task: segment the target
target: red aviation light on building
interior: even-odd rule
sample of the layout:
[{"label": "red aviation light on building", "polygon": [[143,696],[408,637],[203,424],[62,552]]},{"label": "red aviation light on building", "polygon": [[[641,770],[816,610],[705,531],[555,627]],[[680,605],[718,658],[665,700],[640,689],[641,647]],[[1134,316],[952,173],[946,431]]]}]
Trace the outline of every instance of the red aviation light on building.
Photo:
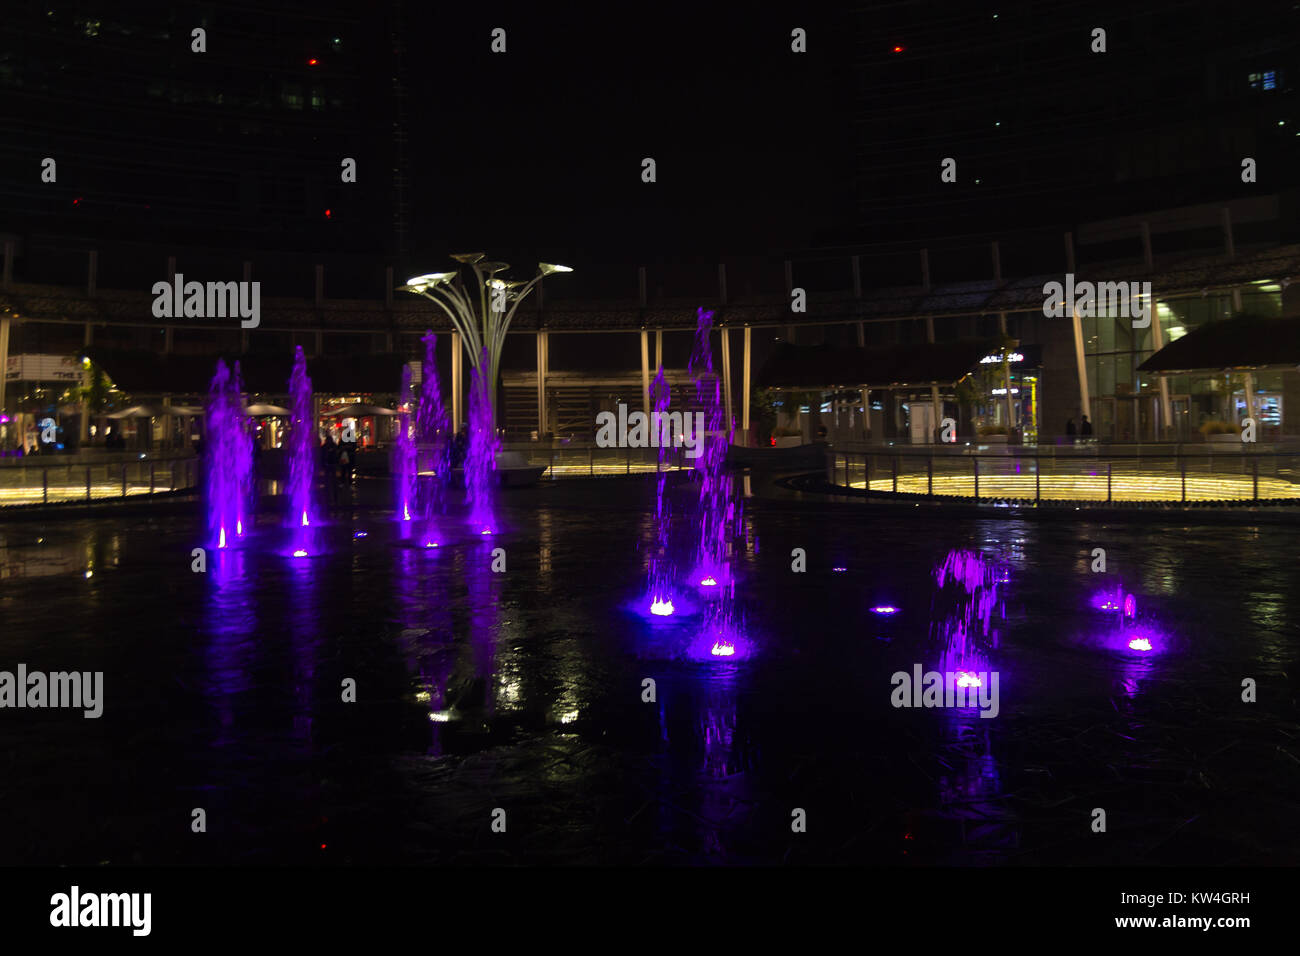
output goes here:
[{"label": "red aviation light on building", "polygon": [[905,48],[901,45],[896,45],[892,47],[892,52],[896,54],[904,52]]},{"label": "red aviation light on building", "polygon": [[326,209],[324,214],[327,219],[331,218],[331,209]]},{"label": "red aviation light on building", "polygon": [[307,64],[310,66],[314,66],[318,65],[318,59],[313,57],[308,59]]}]

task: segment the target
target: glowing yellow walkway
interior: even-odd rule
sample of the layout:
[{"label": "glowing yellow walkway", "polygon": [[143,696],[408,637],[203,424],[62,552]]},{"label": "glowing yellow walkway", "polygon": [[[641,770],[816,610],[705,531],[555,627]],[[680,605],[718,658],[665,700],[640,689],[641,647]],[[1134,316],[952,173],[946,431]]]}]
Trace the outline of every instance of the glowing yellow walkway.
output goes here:
[{"label": "glowing yellow walkway", "polygon": [[[1108,500],[1106,476],[1041,475],[1036,493],[1035,476],[1031,473],[1016,475],[980,475],[979,498],[1035,499],[1104,502]],[[1118,502],[1179,502],[1183,500],[1183,484],[1180,474],[1114,475],[1110,482],[1110,500]],[[1251,475],[1188,475],[1186,479],[1186,501],[1251,500],[1256,496]],[[971,475],[956,476],[934,476],[933,495],[974,498],[975,478]],[[1279,479],[1260,477],[1258,483],[1258,499],[1300,498],[1300,485]],[[897,486],[898,493],[926,495],[929,488],[927,475],[899,475]],[[873,478],[870,483],[870,491],[892,492],[894,488],[892,477]],[[850,482],[850,487],[861,489],[866,486],[864,480]]]}]

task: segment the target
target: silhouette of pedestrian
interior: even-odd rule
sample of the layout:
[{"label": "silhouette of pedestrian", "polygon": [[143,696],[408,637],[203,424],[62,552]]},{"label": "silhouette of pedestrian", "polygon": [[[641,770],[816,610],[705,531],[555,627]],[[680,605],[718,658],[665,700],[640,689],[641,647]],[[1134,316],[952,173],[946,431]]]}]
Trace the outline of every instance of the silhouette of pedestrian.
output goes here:
[{"label": "silhouette of pedestrian", "polygon": [[338,477],[339,455],[339,446],[336,438],[332,435],[327,435],[322,442],[322,472],[331,510],[337,506],[339,497],[339,482]]},{"label": "silhouette of pedestrian", "polygon": [[1087,415],[1083,415],[1082,417],[1080,433],[1082,437],[1087,438],[1091,437],[1093,434],[1093,427]]}]

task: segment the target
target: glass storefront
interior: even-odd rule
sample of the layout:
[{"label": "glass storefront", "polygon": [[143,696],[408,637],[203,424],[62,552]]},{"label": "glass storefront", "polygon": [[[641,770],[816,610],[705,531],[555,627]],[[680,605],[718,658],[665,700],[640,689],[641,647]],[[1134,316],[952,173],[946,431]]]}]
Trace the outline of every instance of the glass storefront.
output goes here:
[{"label": "glass storefront", "polygon": [[[1217,294],[1194,298],[1157,301],[1164,343],[1154,341],[1154,327],[1136,330],[1130,317],[1101,316],[1081,318],[1095,437],[1105,441],[1151,441],[1161,438],[1160,376],[1139,372],[1137,367],[1161,347],[1209,323],[1228,319],[1235,312],[1231,294]],[[1203,422],[1214,420],[1238,423],[1245,415],[1245,376],[1201,373],[1168,377],[1174,439],[1191,439]],[[1280,431],[1282,410],[1281,372],[1256,372],[1253,382],[1263,439]],[[1281,315],[1281,296],[1278,284],[1260,281],[1240,291],[1242,311],[1268,316]]]}]

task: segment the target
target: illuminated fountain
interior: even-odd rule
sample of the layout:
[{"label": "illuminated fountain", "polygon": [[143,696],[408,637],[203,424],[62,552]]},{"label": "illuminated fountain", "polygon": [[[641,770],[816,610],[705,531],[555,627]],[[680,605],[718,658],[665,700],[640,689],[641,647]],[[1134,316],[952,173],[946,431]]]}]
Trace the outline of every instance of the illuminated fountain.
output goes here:
[{"label": "illuminated fountain", "polygon": [[[675,611],[672,581],[672,566],[669,553],[670,506],[664,495],[667,475],[666,464],[669,442],[661,429],[658,444],[658,466],[655,522],[657,532],[655,545],[656,549],[650,560],[648,591],[651,614],[658,616],[671,616]],[[663,422],[667,420],[664,416],[670,403],[671,395],[663,368],[660,367],[651,386],[651,394],[655,410],[661,417],[656,421]],[[656,419],[652,419],[651,427],[655,427]]]},{"label": "illuminated fountain", "polygon": [[723,440],[723,406],[720,378],[713,369],[710,336],[714,313],[701,308],[698,312],[697,334],[687,370],[695,383],[697,404],[703,408],[705,431],[702,440],[702,453],[695,463],[701,474],[697,515],[699,534],[693,576],[699,587],[724,588],[731,578],[727,564],[727,545],[731,528],[737,517],[737,503],[732,494],[732,479],[723,469],[730,439]]},{"label": "illuminated fountain", "polygon": [[[496,459],[499,445],[493,424],[493,408],[487,376],[475,367],[471,372],[471,382],[469,398],[469,442],[464,468],[464,479],[470,511],[470,524],[473,532],[482,535],[491,535],[498,529],[493,505]],[[487,368],[486,349],[481,368]]]},{"label": "illuminated fountain", "polygon": [[306,557],[310,552],[311,500],[317,454],[313,416],[313,397],[311,379],[307,376],[305,355],[301,346],[297,346],[289,387],[291,402],[291,428],[288,442],[290,466],[288,524],[291,530],[291,549],[294,557]]},{"label": "illuminated fountain", "polygon": [[740,504],[732,477],[723,470],[734,423],[726,422],[724,435],[722,381],[713,368],[710,336],[714,312],[700,308],[698,312],[697,333],[687,371],[695,382],[697,404],[703,408],[704,424],[701,456],[696,462],[701,474],[697,516],[699,535],[692,577],[699,587],[716,596],[705,612],[703,642],[712,658],[731,658],[737,656],[741,629],[735,605],[735,576],[728,554],[732,536],[740,521]]},{"label": "illuminated fountain", "polygon": [[421,384],[415,419],[415,432],[417,477],[427,474],[419,468],[419,456],[422,451],[427,455],[428,481],[424,483],[420,500],[423,523],[423,546],[429,549],[439,545],[438,516],[445,510],[446,492],[451,470],[451,449],[448,420],[442,400],[436,364],[436,334],[430,330],[422,338],[426,349],[421,371]]},{"label": "illuminated fountain", "polygon": [[409,365],[403,365],[398,405],[399,409],[394,455],[394,471],[397,477],[395,492],[395,511],[399,521],[411,522],[416,499],[416,450],[412,433],[410,392],[411,388],[411,370]]},{"label": "illuminated fountain", "polygon": [[206,410],[205,461],[205,495],[210,546],[224,549],[245,533],[245,520],[251,512],[249,505],[252,468],[252,449],[243,412],[238,362],[232,374],[223,360],[218,360],[215,373],[211,381]]},{"label": "illuminated fountain", "polygon": [[952,550],[935,570],[934,575],[937,587],[935,612],[932,616],[932,637],[940,648],[942,672],[956,674],[956,686],[972,688],[981,686],[979,674],[988,671],[988,651],[997,647],[997,634],[992,625],[999,602],[999,587],[1007,577],[1006,572],[975,551]]}]

